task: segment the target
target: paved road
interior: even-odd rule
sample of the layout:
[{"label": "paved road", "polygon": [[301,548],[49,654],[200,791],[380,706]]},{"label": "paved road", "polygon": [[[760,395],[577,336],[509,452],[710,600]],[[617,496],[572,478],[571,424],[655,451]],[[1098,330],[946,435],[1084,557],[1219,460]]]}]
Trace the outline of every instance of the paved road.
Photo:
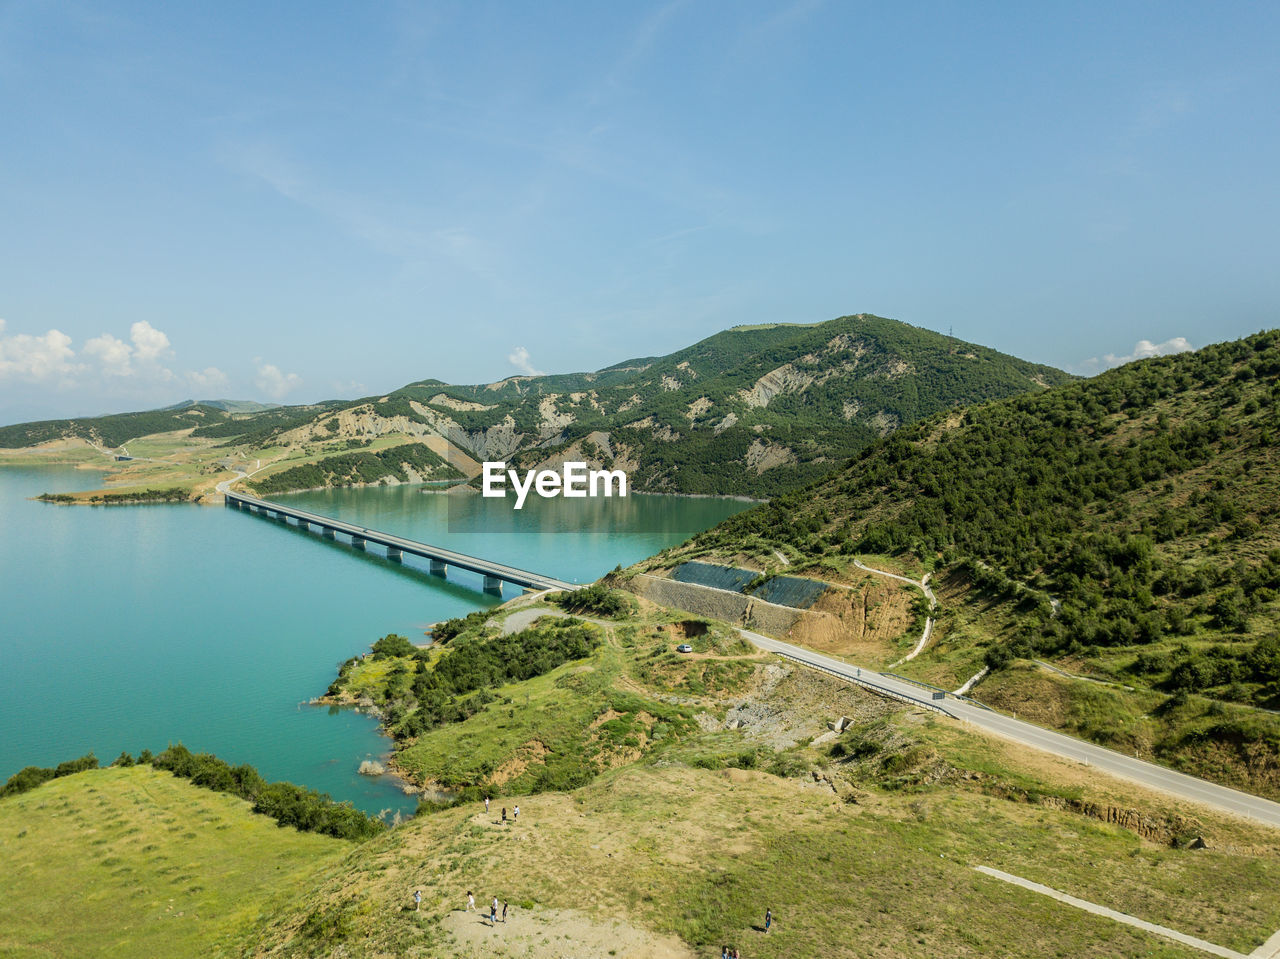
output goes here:
[{"label": "paved road", "polygon": [[1164,793],[1280,828],[1280,804],[1218,785],[1147,762],[983,708],[950,695],[941,700],[935,700],[931,691],[896,678],[866,669],[740,628],[741,635],[759,647],[887,694],[937,711],[1014,742],[1040,749]]}]

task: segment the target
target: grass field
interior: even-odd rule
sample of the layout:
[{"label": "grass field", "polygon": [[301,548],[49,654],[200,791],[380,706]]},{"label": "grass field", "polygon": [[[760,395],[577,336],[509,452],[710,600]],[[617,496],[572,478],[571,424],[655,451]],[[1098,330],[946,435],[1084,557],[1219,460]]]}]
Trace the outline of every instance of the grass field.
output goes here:
[{"label": "grass field", "polygon": [[149,766],[91,771],[55,780],[31,792],[0,800],[0,955],[48,957],[175,957],[241,955],[245,935],[264,912],[298,897],[322,875],[331,873],[354,848],[351,843],[279,827],[269,818],[250,813],[248,804],[225,794],[206,791]]},{"label": "grass field", "polygon": [[[982,875],[974,867],[991,867],[1248,955],[1280,927],[1280,833],[1192,806],[901,706],[747,649],[728,628],[640,603],[628,618],[599,625],[603,641],[586,656],[531,679],[502,686],[474,716],[427,730],[400,752],[401,767],[442,785],[483,784],[495,800],[488,815],[478,801],[428,812],[358,845],[280,829],[233,798],[200,790],[147,766],[70,775],[0,803],[0,955],[49,956],[219,955],[694,959],[733,944],[754,959],[824,959],[834,956],[1188,957],[1201,952]],[[401,700],[417,663],[409,656],[368,657],[346,670],[349,693]],[[468,889],[482,905],[495,895],[515,908],[510,925],[491,926],[462,910]],[[838,736],[825,724],[836,715],[854,719]],[[498,810],[518,804],[520,819],[504,825]],[[499,629],[480,618],[469,629],[491,636]],[[766,907],[776,918],[768,936],[759,929]],[[677,655],[674,644],[688,640],[695,651]],[[412,908],[414,889],[423,890],[422,910]]]},{"label": "grass field", "polygon": [[[302,956],[316,949],[315,929],[342,929],[335,942],[362,943],[368,954],[443,956],[474,954],[440,937],[440,924],[461,908],[465,889],[517,903],[520,916],[565,909],[678,935],[701,956],[729,942],[753,957],[906,956],[1192,956],[1195,951],[986,878],[972,868],[987,864],[1247,953],[1280,927],[1280,869],[1271,835],[1229,823],[1208,824],[1209,832],[1233,840],[1233,850],[1177,850],[1142,840],[1130,831],[1068,812],[942,785],[903,792],[873,790],[851,805],[815,783],[738,769],[711,771],[661,763],[610,771],[576,793],[546,793],[521,799],[521,821],[506,827],[476,804],[423,817],[363,847],[347,873],[333,877],[298,910],[277,914],[262,930],[264,945]],[[945,752],[977,751],[998,767],[982,740],[943,735]],[[424,889],[424,912],[405,911],[414,888]],[[767,938],[758,929],[766,906],[778,917]],[[476,955],[516,955],[492,946]]]}]

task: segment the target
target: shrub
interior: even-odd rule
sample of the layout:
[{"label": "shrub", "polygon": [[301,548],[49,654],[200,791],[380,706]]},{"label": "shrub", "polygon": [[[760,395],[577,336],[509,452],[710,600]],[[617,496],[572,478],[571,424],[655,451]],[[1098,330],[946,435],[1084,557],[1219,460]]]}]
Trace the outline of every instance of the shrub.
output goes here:
[{"label": "shrub", "polygon": [[571,612],[586,612],[607,617],[618,617],[630,613],[630,603],[620,591],[610,589],[598,581],[586,587],[570,592],[560,592],[550,597],[554,603]]},{"label": "shrub", "polygon": [[91,752],[78,759],[63,762],[53,769],[30,766],[22,769],[8,780],[4,786],[0,788],[0,797],[24,793],[53,779],[92,769],[98,768],[99,764],[94,754]]},{"label": "shrub", "polygon": [[396,634],[389,634],[373,643],[372,652],[375,660],[379,660],[394,657],[413,657],[420,651],[410,641],[407,637]]},{"label": "shrub", "polygon": [[152,765],[213,791],[227,792],[253,803],[254,811],[271,816],[282,826],[292,826],[301,831],[311,831],[344,839],[361,840],[377,834],[386,828],[381,821],[368,816],[348,803],[336,803],[327,795],[287,782],[267,783],[253,767],[246,764],[234,767],[208,753],[193,754],[184,746],[179,744],[170,747],[152,759]]}]

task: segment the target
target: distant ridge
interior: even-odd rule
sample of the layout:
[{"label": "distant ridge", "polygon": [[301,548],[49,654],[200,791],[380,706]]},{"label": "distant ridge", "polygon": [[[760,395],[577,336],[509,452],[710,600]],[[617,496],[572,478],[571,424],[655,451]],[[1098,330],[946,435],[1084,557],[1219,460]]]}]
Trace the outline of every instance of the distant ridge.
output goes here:
[{"label": "distant ridge", "polygon": [[[419,443],[431,440],[441,456],[456,451],[466,463],[502,459],[524,468],[557,465],[569,459],[628,471],[633,489],[658,492],[772,496],[821,477],[882,436],[941,410],[1043,389],[1072,380],[1070,374],[889,319],[861,314],[813,324],[764,324],[723,331],[670,355],[630,359],[594,372],[536,376],[516,375],[493,383],[461,386],[426,378],[384,395],[298,407],[249,408],[241,401],[188,402],[150,413],[26,424],[0,429],[0,446],[21,448],[72,435],[113,446],[152,433],[192,427],[192,436],[224,440],[227,445],[312,450],[314,455],[344,454],[355,445],[397,436]],[[318,466],[310,478],[348,474]]]},{"label": "distant ridge", "polygon": [[164,410],[180,410],[195,406],[200,406],[223,410],[232,413],[255,413],[277,408],[282,404],[266,403],[250,400],[230,400],[226,399],[204,400],[198,400],[188,399],[164,408]]}]

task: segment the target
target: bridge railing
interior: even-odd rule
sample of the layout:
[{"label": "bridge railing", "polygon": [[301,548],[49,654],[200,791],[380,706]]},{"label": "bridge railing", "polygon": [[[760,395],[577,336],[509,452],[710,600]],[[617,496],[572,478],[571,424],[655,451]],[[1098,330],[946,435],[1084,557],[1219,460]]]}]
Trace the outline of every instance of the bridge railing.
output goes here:
[{"label": "bridge railing", "polygon": [[442,564],[454,566],[485,577],[487,582],[491,579],[530,589],[554,589],[570,591],[577,589],[578,585],[559,580],[553,577],[472,556],[452,550],[423,543],[382,531],[362,527],[340,520],[229,490],[223,490],[227,502],[268,511],[309,523],[365,541],[379,544],[396,553],[409,552]]}]

